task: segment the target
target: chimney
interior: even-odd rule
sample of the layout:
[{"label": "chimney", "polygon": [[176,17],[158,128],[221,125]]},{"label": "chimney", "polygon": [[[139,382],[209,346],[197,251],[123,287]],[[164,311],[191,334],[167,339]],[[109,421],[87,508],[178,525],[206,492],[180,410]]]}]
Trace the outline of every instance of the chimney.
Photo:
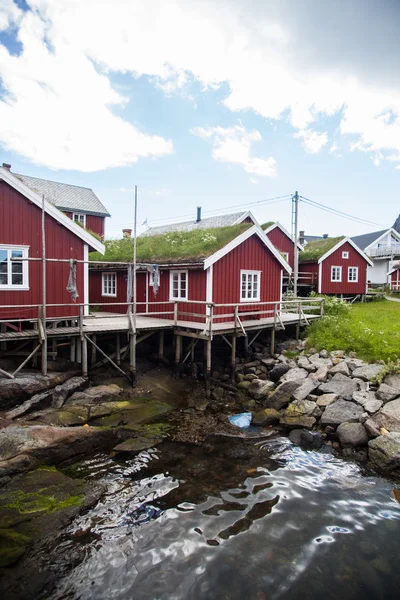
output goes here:
[{"label": "chimney", "polygon": [[329,234],[325,233],[324,235],[323,233],[323,237],[322,235],[323,239],[327,239]]},{"label": "chimney", "polygon": [[5,163],[3,161],[2,166],[3,168],[9,171],[11,170],[11,164]]},{"label": "chimney", "polygon": [[299,240],[298,240],[300,244],[301,245],[303,246],[305,242],[305,232],[304,230],[300,230],[299,235]]},{"label": "chimney", "polygon": [[196,222],[200,222],[201,220],[201,212],[202,208],[201,207],[197,207],[197,217]]},{"label": "chimney", "polygon": [[127,228],[128,229],[124,229],[122,230],[123,236],[123,238],[131,238],[132,230]]}]

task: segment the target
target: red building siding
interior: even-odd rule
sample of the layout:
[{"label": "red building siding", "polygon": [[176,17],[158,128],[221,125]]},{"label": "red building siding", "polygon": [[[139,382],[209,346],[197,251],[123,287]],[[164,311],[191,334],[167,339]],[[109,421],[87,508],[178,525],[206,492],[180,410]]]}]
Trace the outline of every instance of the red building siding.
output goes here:
[{"label": "red building siding", "polygon": [[[100,216],[86,214],[86,229],[99,235],[104,240],[105,228],[105,218]],[[73,213],[64,211],[64,214],[71,219],[73,218]],[[78,212],[80,211],[75,211]]]},{"label": "red building siding", "polygon": [[278,227],[276,227],[266,234],[272,243],[280,252],[284,252],[288,254],[288,262],[292,269],[294,268],[294,242]]},{"label": "red building siding", "polygon": [[399,268],[391,274],[391,289],[396,291],[400,291],[400,268]]},{"label": "red building siding", "polygon": [[[29,246],[29,258],[42,258],[41,222],[42,218],[41,210],[4,181],[0,181],[0,244]],[[28,265],[29,275],[29,290],[25,291],[11,290],[0,290],[0,318],[15,318],[28,319],[37,317],[39,312],[35,309],[2,309],[1,306],[38,304],[42,303],[42,262],[30,261]],[[72,302],[70,293],[66,290],[69,274],[69,263],[47,263],[47,304],[59,304],[70,303],[71,307],[49,307],[47,311],[47,317],[70,316],[79,316],[79,309]],[[47,258],[54,258],[75,259],[84,260],[84,242],[74,234],[46,213],[45,220],[46,248]],[[79,294],[78,303],[84,301],[84,268],[82,263],[77,263],[77,286]]]},{"label": "red building siding", "polygon": [[[366,290],[366,285],[367,263],[365,259],[347,242],[346,242],[322,262],[322,270],[321,293],[326,294],[365,294]],[[342,266],[342,282],[331,282],[331,266]],[[358,282],[348,282],[348,267],[358,267]],[[342,252],[349,252],[349,259],[342,258]]]},{"label": "red building siding", "polygon": [[[240,303],[240,310],[258,310],[253,303],[241,302],[241,270],[252,270],[261,271],[260,294],[260,302],[268,302],[279,301],[281,297],[281,276],[282,266],[269,250],[255,234],[213,265],[213,303],[218,304]],[[221,314],[233,312],[233,308],[228,309],[222,308],[216,308],[214,314]],[[268,307],[269,312],[274,309],[272,307]]]},{"label": "red building siding", "polygon": [[319,266],[317,262],[313,263],[299,263],[299,283],[305,286],[309,286],[313,288],[313,291],[318,291]]}]

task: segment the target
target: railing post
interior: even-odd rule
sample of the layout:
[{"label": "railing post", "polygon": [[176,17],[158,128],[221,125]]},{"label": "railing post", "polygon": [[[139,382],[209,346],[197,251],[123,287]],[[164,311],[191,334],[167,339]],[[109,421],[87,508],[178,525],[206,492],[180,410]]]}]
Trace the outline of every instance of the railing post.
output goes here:
[{"label": "railing post", "polygon": [[324,316],[324,307],[325,299],[323,298],[320,304],[320,314],[321,320]]},{"label": "railing post", "polygon": [[296,325],[296,340],[299,340],[300,334],[301,313],[301,305],[299,301],[298,306],[298,321]]},{"label": "railing post", "polygon": [[271,354],[272,356],[275,352],[275,333],[276,329],[277,311],[277,303],[275,303],[274,306],[274,319],[273,328],[271,332]]},{"label": "railing post", "polygon": [[174,301],[174,325],[177,326],[178,316],[178,301]]},{"label": "railing post", "polygon": [[82,375],[87,378],[88,372],[87,349],[87,341],[83,331],[83,319],[84,309],[83,305],[80,305],[79,327],[80,333],[81,349],[82,371]]}]

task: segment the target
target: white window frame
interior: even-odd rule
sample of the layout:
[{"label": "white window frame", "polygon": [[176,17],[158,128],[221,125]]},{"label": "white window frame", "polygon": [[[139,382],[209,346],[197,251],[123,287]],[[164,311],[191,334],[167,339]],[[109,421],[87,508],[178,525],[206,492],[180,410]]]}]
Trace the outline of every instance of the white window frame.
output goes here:
[{"label": "white window frame", "polygon": [[[348,268],[348,282],[351,283],[356,283],[358,282],[358,278],[359,268],[356,266],[351,266],[349,267]],[[350,275],[351,270],[355,270],[356,279],[352,279],[351,280]]]},{"label": "white window frame", "polygon": [[[261,276],[261,271],[251,270],[240,270],[240,302],[248,302],[252,303],[261,301],[260,300]],[[243,294],[243,278],[247,279],[246,280],[245,289],[245,295],[247,296],[248,288],[247,290],[249,275],[252,280],[251,284],[252,286],[251,297],[244,297]],[[254,296],[254,275],[257,275],[257,292],[256,296]]]},{"label": "white window frame", "polygon": [[[170,301],[188,301],[188,289],[189,283],[188,274],[188,270],[171,270],[170,273],[170,292],[169,290]],[[178,296],[174,298],[173,291],[173,281],[176,274],[179,278],[178,283]],[[181,277],[184,275],[186,279],[186,292],[185,296],[181,296]]]},{"label": "white window frame", "polygon": [[75,213],[74,211],[72,220],[77,223],[81,225],[85,228],[86,228],[86,214],[84,213]]},{"label": "white window frame", "polygon": [[289,262],[289,253],[287,252],[281,252],[281,254],[286,261],[287,262]]},{"label": "white window frame", "polygon": [[349,259],[349,251],[343,251],[342,254],[342,259]]},{"label": "white window frame", "polygon": [[[102,294],[100,294],[104,297],[117,297],[117,273],[115,272],[102,272]],[[114,286],[115,293],[109,292],[107,291],[110,287],[108,282],[106,286],[107,288],[105,292],[105,283],[112,275],[114,279],[114,285],[115,286],[111,285],[111,291]]]},{"label": "white window frame", "polygon": [[8,281],[12,281],[12,261],[10,260],[12,251],[22,251],[22,284],[21,285],[9,283],[5,284],[0,284],[0,291],[4,290],[13,291],[25,291],[29,290],[29,263],[27,260],[23,260],[24,259],[28,258],[29,252],[29,246],[12,245],[4,244],[0,244],[0,250],[4,250],[11,254],[7,258],[7,275]]},{"label": "white window frame", "polygon": [[[342,282],[342,266],[331,266],[331,282],[338,283],[338,282]],[[339,271],[339,278],[334,278],[334,274],[336,269],[340,270]]]}]

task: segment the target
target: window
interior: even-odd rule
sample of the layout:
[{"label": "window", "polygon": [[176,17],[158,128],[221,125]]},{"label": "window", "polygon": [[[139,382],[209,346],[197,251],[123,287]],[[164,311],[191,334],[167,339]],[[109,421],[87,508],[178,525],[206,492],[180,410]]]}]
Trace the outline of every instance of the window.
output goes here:
[{"label": "window", "polygon": [[116,272],[108,273],[104,273],[103,271],[102,276],[102,296],[110,296],[115,297],[117,296],[116,285]]},{"label": "window", "polygon": [[86,227],[86,215],[82,213],[73,213],[73,221],[77,223],[84,227]]},{"label": "window", "polygon": [[260,301],[260,285],[261,271],[247,271],[241,270],[241,301]]},{"label": "window", "polygon": [[349,252],[347,251],[343,251],[342,254],[342,258],[344,259],[348,259],[349,257]]},{"label": "window", "polygon": [[28,258],[28,247],[20,247],[0,245],[0,289],[23,290],[29,289],[28,274],[29,270],[27,261],[19,260],[18,259]]},{"label": "window", "polygon": [[341,282],[342,280],[342,267],[340,266],[332,266],[331,269],[331,281],[334,282]]},{"label": "window", "polygon": [[188,271],[170,271],[170,300],[188,300]]},{"label": "window", "polygon": [[281,253],[283,257],[286,261],[287,262],[289,262],[289,253],[287,252],[281,252]]},{"label": "window", "polygon": [[358,267],[349,267],[348,270],[348,282],[358,282]]}]

